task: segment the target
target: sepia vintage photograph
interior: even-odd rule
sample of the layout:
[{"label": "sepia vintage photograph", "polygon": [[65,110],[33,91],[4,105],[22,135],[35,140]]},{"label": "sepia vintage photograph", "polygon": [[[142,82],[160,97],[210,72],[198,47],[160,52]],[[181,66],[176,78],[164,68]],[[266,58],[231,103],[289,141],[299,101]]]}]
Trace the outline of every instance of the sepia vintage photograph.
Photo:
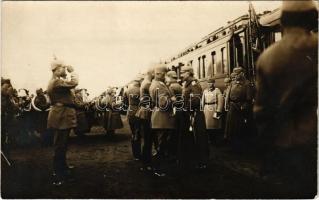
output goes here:
[{"label": "sepia vintage photograph", "polygon": [[311,0],[293,1],[1,1],[1,198],[6,199],[251,199],[312,199],[317,197],[317,157],[318,55],[318,2]]}]

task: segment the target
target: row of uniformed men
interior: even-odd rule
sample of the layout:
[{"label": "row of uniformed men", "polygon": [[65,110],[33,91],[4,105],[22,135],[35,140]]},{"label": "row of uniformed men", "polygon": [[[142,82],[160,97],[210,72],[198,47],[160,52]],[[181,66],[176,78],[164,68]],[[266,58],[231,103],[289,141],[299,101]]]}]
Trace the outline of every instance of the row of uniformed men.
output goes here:
[{"label": "row of uniformed men", "polygon": [[[201,169],[206,168],[209,154],[208,137],[208,133],[215,134],[222,129],[221,115],[224,109],[224,101],[229,109],[230,116],[227,120],[232,122],[232,124],[228,124],[226,132],[229,136],[239,131],[238,126],[241,122],[237,122],[238,118],[238,113],[242,114],[244,104],[248,102],[248,85],[241,67],[235,68],[232,77],[233,82],[229,79],[224,80],[228,86],[223,95],[219,89],[215,88],[213,79],[209,79],[209,87],[203,92],[199,82],[194,78],[193,67],[184,65],[181,69],[181,77],[183,82],[183,86],[178,83],[176,72],[172,71],[167,71],[166,65],[160,65],[148,71],[145,77],[138,77],[130,83],[125,93],[125,103],[129,105],[128,111],[127,115],[132,134],[132,149],[133,155],[136,159],[140,159],[144,164],[143,170],[151,171],[154,170],[156,175],[160,176],[164,175],[163,170],[163,165],[167,159],[172,158],[176,159],[181,166],[189,167],[194,165]],[[153,143],[156,151],[156,156],[152,157],[152,149]],[[235,104],[240,107],[240,110],[233,109]],[[225,102],[224,97],[230,100]]]}]

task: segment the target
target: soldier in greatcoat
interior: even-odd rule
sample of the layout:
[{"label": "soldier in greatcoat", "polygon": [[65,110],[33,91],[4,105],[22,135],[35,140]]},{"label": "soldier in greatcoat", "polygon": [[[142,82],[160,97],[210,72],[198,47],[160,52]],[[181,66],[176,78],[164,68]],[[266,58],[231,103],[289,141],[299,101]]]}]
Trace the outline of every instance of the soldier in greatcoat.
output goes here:
[{"label": "soldier in greatcoat", "polygon": [[229,104],[229,110],[227,114],[226,124],[225,131],[225,136],[230,142],[234,151],[238,153],[242,151],[244,147],[243,145],[245,134],[247,130],[247,125],[249,113],[252,103],[252,94],[250,85],[246,79],[244,72],[242,67],[237,67],[232,71],[237,74],[235,79],[231,84],[229,91],[228,99],[226,100]]},{"label": "soldier in greatcoat", "polygon": [[[264,51],[257,61],[257,89],[256,102],[254,106],[254,111],[257,123],[258,131],[261,138],[265,159],[263,175],[268,175],[272,172],[287,178],[290,186],[297,185],[296,191],[307,191],[314,195],[316,194],[317,185],[316,181],[317,173],[317,105],[318,99],[317,94],[318,64],[318,34],[313,30],[317,29],[318,23],[318,11],[313,1],[283,1],[281,17],[281,22],[283,29],[283,35],[282,40],[274,44]],[[274,168],[275,164],[278,168]]]},{"label": "soldier in greatcoat", "polygon": [[151,118],[151,122],[152,128],[154,135],[158,140],[158,146],[155,164],[156,170],[155,175],[164,176],[163,169],[159,169],[168,155],[168,142],[171,135],[175,128],[175,118],[173,114],[172,101],[173,96],[168,87],[165,83],[165,76],[167,69],[165,65],[160,64],[160,65],[155,67],[154,71],[155,77],[150,86],[149,90],[153,105],[153,110]]},{"label": "soldier in greatcoat", "polygon": [[124,99],[126,103],[128,106],[127,114],[127,118],[131,131],[132,135],[131,138],[132,152],[135,159],[141,159],[142,157],[141,152],[141,136],[140,134],[138,124],[139,126],[138,119],[135,115],[138,109],[138,107],[140,100],[140,80],[136,78],[135,80],[134,80],[129,84],[127,89],[124,94]]},{"label": "soldier in greatcoat", "polygon": [[180,139],[179,154],[179,162],[182,167],[192,167],[193,164],[196,164],[196,167],[200,169],[206,169],[209,155],[208,134],[207,136],[206,128],[205,117],[201,105],[202,89],[199,83],[193,76],[194,74],[193,69],[190,65],[186,65],[181,68],[181,74],[183,81],[183,88],[182,92],[183,100],[183,110],[181,119],[181,123],[183,123]]},{"label": "soldier in greatcoat", "polygon": [[140,169],[143,171],[151,171],[153,170],[151,160],[152,162],[152,150],[153,136],[151,128],[151,116],[152,112],[151,107],[152,107],[152,103],[149,91],[149,88],[154,77],[154,71],[153,69],[149,69],[145,75],[144,79],[141,83],[140,92],[140,98],[139,107],[135,115],[139,120],[138,130],[140,133],[142,137],[142,158],[143,164],[144,166]]},{"label": "soldier in greatcoat", "polygon": [[[72,91],[78,84],[78,80],[77,75],[74,71],[73,66],[65,66],[62,61],[54,60],[51,64],[51,68],[53,75],[49,83],[47,91],[51,102],[52,106],[49,112],[47,126],[49,129],[53,129],[55,131],[54,144],[54,149],[53,168],[56,175],[56,180],[54,180],[53,184],[59,186],[63,184],[65,179],[67,176],[69,167],[66,161],[66,157],[68,142],[69,135],[71,130],[75,128],[77,124],[76,119],[76,112],[74,102],[74,94]],[[66,69],[71,75],[71,79],[69,80],[66,79]]]},{"label": "soldier in greatcoat", "polygon": [[171,99],[172,101],[173,110],[173,114],[175,117],[175,131],[171,132],[171,135],[169,139],[169,155],[175,160],[177,159],[178,141],[179,136],[180,132],[180,127],[183,125],[179,123],[180,121],[179,119],[182,111],[177,108],[182,108],[182,100],[183,102],[182,95],[182,87],[177,81],[177,73],[174,71],[168,71],[166,75],[166,83],[170,91],[173,96]]},{"label": "soldier in greatcoat", "polygon": [[217,140],[221,140],[222,128],[222,115],[224,104],[224,99],[222,93],[219,88],[215,88],[215,81],[214,79],[210,79],[206,82],[208,82],[208,88],[204,90],[202,98],[202,104],[204,107],[204,111],[206,126],[207,132],[209,135],[211,142],[217,144]]}]

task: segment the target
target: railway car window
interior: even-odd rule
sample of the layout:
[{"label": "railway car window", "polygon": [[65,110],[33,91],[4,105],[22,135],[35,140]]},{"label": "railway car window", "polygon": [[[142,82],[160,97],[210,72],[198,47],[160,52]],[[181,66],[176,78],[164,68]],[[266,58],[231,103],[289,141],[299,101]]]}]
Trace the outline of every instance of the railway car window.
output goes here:
[{"label": "railway car window", "polygon": [[228,72],[227,60],[226,55],[225,47],[221,48],[221,59],[222,67],[221,65],[222,69],[222,73],[227,74]]},{"label": "railway car window", "polygon": [[211,74],[212,76],[215,75],[216,71],[217,71],[216,66],[216,53],[214,50],[211,54],[212,61],[211,64],[211,70],[212,70]]},{"label": "railway car window", "polygon": [[206,76],[206,71],[205,66],[206,68],[205,61],[206,56],[204,54],[202,57],[202,68],[201,73],[202,71],[202,76],[200,77],[205,78]]},{"label": "railway car window", "polygon": [[197,75],[200,80],[201,77],[201,69],[200,71],[201,65],[201,57],[198,57],[198,62]]},{"label": "railway car window", "polygon": [[221,51],[216,51],[216,58],[215,56],[216,60],[216,70],[214,71],[215,75],[219,75],[223,73],[222,69],[223,70],[222,60]]}]

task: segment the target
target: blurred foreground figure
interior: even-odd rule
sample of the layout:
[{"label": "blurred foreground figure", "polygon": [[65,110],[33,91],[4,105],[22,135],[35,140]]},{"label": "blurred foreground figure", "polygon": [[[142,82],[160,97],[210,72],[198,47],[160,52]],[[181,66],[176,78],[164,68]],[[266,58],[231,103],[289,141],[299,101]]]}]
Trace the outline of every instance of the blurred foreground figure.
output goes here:
[{"label": "blurred foreground figure", "polygon": [[270,174],[275,174],[274,178],[284,178],[277,181],[287,181],[293,190],[294,189],[312,194],[316,193],[316,176],[317,120],[316,112],[317,108],[317,93],[318,39],[317,34],[312,31],[317,28],[318,22],[318,11],[312,1],[283,1],[281,20],[283,28],[283,36],[282,40],[268,48],[260,57],[257,64],[257,87],[256,102],[254,108],[258,129],[261,139],[265,157],[262,174],[266,178],[271,178]]},{"label": "blurred foreground figure", "polygon": [[[47,125],[49,129],[55,130],[54,143],[54,148],[55,148],[53,164],[54,173],[56,174],[56,179],[53,184],[58,186],[63,184],[65,179],[68,174],[69,167],[66,162],[66,156],[68,140],[71,129],[75,128],[77,124],[76,119],[76,113],[74,101],[75,99],[73,90],[78,84],[78,80],[77,76],[74,72],[73,67],[69,66],[66,67],[61,61],[56,60],[51,63],[51,69],[53,74],[52,78],[49,83],[47,91],[52,105],[52,107],[49,112]],[[69,73],[71,73],[71,80],[68,81],[66,78],[66,68]]]}]

